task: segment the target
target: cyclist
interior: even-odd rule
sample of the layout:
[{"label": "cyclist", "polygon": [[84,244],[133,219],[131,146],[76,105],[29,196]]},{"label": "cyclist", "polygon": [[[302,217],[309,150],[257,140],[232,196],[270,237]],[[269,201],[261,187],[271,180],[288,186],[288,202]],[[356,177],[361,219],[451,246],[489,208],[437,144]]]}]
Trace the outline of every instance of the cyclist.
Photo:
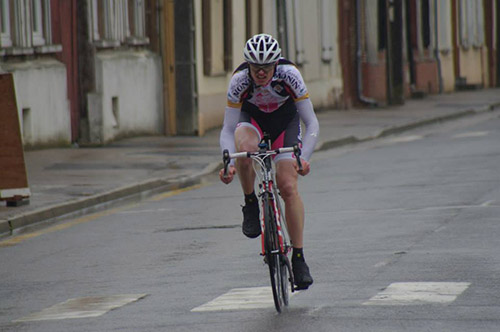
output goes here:
[{"label": "cyclist", "polygon": [[[234,72],[230,82],[227,95],[228,101],[225,111],[224,122],[220,137],[221,150],[227,149],[231,153],[238,151],[256,151],[264,131],[271,136],[272,148],[287,147],[297,144],[302,145],[302,157],[303,170],[298,169],[293,153],[280,154],[275,157],[277,184],[284,202],[288,229],[293,247],[292,258],[292,266],[295,282],[298,289],[307,289],[313,282],[308,266],[304,260],[303,249],[304,206],[298,191],[298,174],[305,176],[310,172],[310,165],[308,161],[314,149],[319,132],[319,125],[306,86],[298,69],[292,62],[282,58],[279,44],[270,34],[257,34],[247,41],[244,50],[244,62]],[[251,159],[245,158],[229,164],[228,175],[224,176],[223,169],[219,173],[221,181],[227,184],[233,180],[234,174],[238,173],[245,199],[242,230],[247,237],[256,239],[261,233],[258,202],[254,189],[255,176]],[[300,119],[304,122],[306,128],[303,143],[301,134]]]}]

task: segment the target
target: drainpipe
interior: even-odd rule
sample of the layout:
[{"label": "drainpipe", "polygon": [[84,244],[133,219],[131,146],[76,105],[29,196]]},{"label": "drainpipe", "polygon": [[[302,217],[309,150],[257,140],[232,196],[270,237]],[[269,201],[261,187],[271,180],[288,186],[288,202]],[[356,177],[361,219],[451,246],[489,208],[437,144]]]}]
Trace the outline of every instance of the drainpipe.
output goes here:
[{"label": "drainpipe", "polygon": [[362,58],[361,44],[361,0],[356,0],[356,55],[357,77],[357,96],[360,101],[372,107],[376,107],[378,106],[376,101],[363,95],[363,86],[362,88],[363,83],[361,65],[361,56]]},{"label": "drainpipe", "polygon": [[441,64],[439,48],[438,37],[438,4],[437,6],[438,1],[434,1],[434,13],[435,35],[435,57],[437,62],[438,78],[439,89],[439,93],[443,93],[443,81],[442,77]]}]

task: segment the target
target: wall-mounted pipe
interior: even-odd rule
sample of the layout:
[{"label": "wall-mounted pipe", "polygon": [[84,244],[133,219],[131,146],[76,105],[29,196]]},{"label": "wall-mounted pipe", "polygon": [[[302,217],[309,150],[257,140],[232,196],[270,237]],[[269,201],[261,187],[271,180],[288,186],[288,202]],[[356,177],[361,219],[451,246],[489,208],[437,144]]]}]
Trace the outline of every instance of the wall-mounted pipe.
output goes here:
[{"label": "wall-mounted pipe", "polygon": [[439,47],[438,38],[438,32],[439,34],[438,27],[438,1],[436,0],[434,2],[434,10],[435,40],[435,57],[437,62],[438,78],[439,89],[439,93],[443,93],[443,83],[442,74],[441,63]]},{"label": "wall-mounted pipe", "polygon": [[378,105],[376,101],[363,95],[363,81],[361,63],[362,65],[362,59],[361,36],[361,0],[356,0],[356,59],[357,81],[357,94],[358,100],[364,103],[373,107],[377,107]]}]

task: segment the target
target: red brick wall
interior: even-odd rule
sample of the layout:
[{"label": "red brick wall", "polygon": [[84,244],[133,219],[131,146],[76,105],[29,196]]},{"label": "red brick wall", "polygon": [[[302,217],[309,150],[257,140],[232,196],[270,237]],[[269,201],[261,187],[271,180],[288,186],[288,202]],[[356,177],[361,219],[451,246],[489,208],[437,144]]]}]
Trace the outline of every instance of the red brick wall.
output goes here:
[{"label": "red brick wall", "polygon": [[430,94],[434,94],[439,93],[438,75],[437,64],[435,60],[430,60],[418,61],[418,59],[415,63],[416,87],[417,91],[422,91]]},{"label": "red brick wall", "polygon": [[363,93],[366,97],[374,99],[378,102],[383,104],[386,103],[387,97],[387,86],[386,69],[386,65],[385,61],[378,61],[380,62],[375,64],[371,63],[362,63],[363,89]]}]

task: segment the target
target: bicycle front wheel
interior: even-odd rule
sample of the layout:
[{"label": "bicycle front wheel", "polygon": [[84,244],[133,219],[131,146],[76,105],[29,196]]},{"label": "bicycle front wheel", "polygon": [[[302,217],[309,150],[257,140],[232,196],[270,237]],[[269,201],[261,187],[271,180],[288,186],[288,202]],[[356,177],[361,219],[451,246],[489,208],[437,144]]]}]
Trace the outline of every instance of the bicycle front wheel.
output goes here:
[{"label": "bicycle front wheel", "polygon": [[283,282],[288,280],[287,275],[287,268],[282,256],[280,248],[279,239],[275,216],[274,212],[273,203],[268,195],[264,195],[264,241],[266,258],[270,273],[271,285],[275,307],[278,312],[282,311],[283,306],[288,305],[288,290],[283,286],[287,283]]}]

